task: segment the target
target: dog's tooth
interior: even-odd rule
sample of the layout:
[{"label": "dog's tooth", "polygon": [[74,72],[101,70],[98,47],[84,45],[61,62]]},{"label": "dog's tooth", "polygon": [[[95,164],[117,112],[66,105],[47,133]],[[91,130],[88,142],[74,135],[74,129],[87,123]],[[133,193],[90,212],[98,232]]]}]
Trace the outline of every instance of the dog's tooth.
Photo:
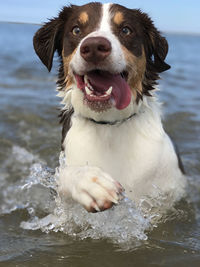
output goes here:
[{"label": "dog's tooth", "polygon": [[112,85],[106,92],[106,93],[104,94],[109,95],[112,93],[112,88],[113,90]]},{"label": "dog's tooth", "polygon": [[86,86],[85,87],[85,91],[87,95],[91,95],[91,93],[90,89]]},{"label": "dog's tooth", "polygon": [[88,95],[92,95],[92,91],[86,86],[85,85],[85,90]]},{"label": "dog's tooth", "polygon": [[87,75],[84,75],[84,81],[87,85],[88,82],[88,78]]},{"label": "dog's tooth", "polygon": [[93,91],[93,89],[89,82],[88,77],[87,75],[84,75],[84,79],[85,87],[86,87],[91,91]]},{"label": "dog's tooth", "polygon": [[88,83],[87,82],[87,87],[91,90],[89,91],[93,91],[94,90],[92,86]]}]

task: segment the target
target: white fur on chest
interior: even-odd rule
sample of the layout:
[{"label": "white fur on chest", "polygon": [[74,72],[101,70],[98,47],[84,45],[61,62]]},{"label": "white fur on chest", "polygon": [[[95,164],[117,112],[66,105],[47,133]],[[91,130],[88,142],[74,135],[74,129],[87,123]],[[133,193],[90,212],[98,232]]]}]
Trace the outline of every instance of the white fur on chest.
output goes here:
[{"label": "white fur on chest", "polygon": [[131,198],[136,199],[146,194],[151,194],[151,187],[156,186],[165,192],[169,191],[175,187],[180,185],[182,181],[182,175],[178,167],[177,159],[171,142],[163,129],[158,112],[152,109],[144,108],[145,109],[128,121],[118,125],[103,125],[95,123],[75,115],[72,120],[72,126],[68,133],[64,143],[67,163],[68,166],[97,166],[105,172],[109,174],[123,185],[127,193]]}]

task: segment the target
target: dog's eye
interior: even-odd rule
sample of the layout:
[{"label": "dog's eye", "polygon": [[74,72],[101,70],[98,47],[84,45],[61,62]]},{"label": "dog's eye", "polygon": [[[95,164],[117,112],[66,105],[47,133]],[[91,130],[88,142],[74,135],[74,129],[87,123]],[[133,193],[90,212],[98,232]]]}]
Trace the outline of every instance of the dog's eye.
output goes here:
[{"label": "dog's eye", "polygon": [[80,28],[77,26],[75,26],[72,30],[73,35],[75,35],[75,36],[80,34],[81,32]]},{"label": "dog's eye", "polygon": [[132,30],[128,27],[123,27],[121,31],[123,35],[130,35],[132,32]]}]

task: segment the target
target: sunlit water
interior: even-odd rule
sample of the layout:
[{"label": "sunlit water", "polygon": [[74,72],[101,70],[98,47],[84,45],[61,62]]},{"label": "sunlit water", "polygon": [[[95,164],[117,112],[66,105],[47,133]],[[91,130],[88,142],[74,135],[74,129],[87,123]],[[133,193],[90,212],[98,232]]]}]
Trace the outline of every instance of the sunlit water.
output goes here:
[{"label": "sunlit water", "polygon": [[160,211],[167,199],[156,187],[157,198],[153,200],[143,198],[138,206],[126,197],[117,205],[111,209],[101,213],[91,214],[86,212],[79,204],[62,202],[56,192],[59,169],[63,163],[63,156],[60,151],[61,128],[57,119],[59,102],[55,95],[56,66],[50,75],[35,56],[32,46],[32,36],[39,26],[6,24],[1,23],[0,28],[0,100],[0,202],[0,266],[69,266],[112,266],[173,266],[190,266],[200,266],[200,260],[200,122],[200,93],[199,89],[200,79],[200,36],[167,35],[170,47],[168,62],[174,67],[162,76],[159,95],[163,105],[165,127],[178,145],[188,177],[188,184],[187,197],[162,217]]}]

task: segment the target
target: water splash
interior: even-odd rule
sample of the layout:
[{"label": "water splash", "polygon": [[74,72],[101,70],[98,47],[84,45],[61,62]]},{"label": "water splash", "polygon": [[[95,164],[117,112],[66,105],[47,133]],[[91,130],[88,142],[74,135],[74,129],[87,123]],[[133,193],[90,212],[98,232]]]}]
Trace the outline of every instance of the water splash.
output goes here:
[{"label": "water splash", "polygon": [[99,213],[93,214],[89,213],[85,210],[78,204],[72,202],[70,203],[63,203],[58,197],[56,201],[57,205],[52,215],[50,214],[42,218],[35,217],[27,222],[22,222],[21,225],[22,228],[30,230],[36,230],[40,229],[47,233],[51,231],[57,232],[60,231],[77,238],[83,239],[88,238],[98,239],[103,238],[108,238],[115,242],[119,243],[128,242],[135,240],[146,240],[147,236],[145,233],[149,226],[149,222],[147,218],[145,219],[140,212],[136,208],[132,201],[126,198],[118,205],[106,211]]},{"label": "water splash", "polygon": [[170,196],[163,195],[159,188],[154,187],[157,193],[157,197],[153,199],[146,197],[142,199],[138,206],[132,201],[125,196],[123,200],[121,200],[119,204],[114,206],[110,209],[99,213],[89,213],[80,205],[72,201],[64,202],[57,193],[57,181],[60,169],[64,167],[65,161],[63,152],[60,156],[59,168],[55,170],[48,167],[38,158],[32,155],[27,151],[18,147],[13,149],[13,155],[19,154],[18,161],[19,165],[25,162],[30,166],[30,171],[28,176],[7,187],[4,193],[4,202],[1,206],[0,213],[9,213],[17,209],[27,209],[29,216],[28,221],[23,221],[20,225],[23,229],[32,230],[40,230],[46,233],[53,232],[62,232],[75,238],[82,239],[89,238],[96,239],[107,238],[116,243],[125,244],[134,242],[134,246],[139,242],[148,239],[147,232],[154,227],[156,227],[158,222],[162,217],[160,212]]},{"label": "water splash", "polygon": [[45,164],[39,157],[26,150],[27,149],[15,145],[11,147],[8,158],[6,156],[2,166],[0,177],[0,189],[1,193],[0,198],[1,205],[0,206],[0,214],[10,213],[15,210],[20,208],[24,208],[28,205],[27,196],[22,192],[21,188],[25,183],[28,175],[30,171],[31,166],[34,166],[35,162],[42,162],[39,164]]},{"label": "water splash", "polygon": [[[108,238],[115,242],[120,243],[129,242],[147,239],[146,231],[150,226],[149,218],[145,217],[139,209],[135,206],[134,202],[126,197],[117,205],[106,211],[99,213],[89,213],[80,205],[74,201],[64,202],[56,193],[57,185],[56,180],[59,175],[59,168],[57,168],[55,174],[51,169],[41,165],[42,164],[35,164],[31,167],[31,171],[30,175],[21,189],[28,198],[28,206],[26,207],[30,216],[30,220],[21,222],[22,229],[35,230],[41,229],[40,230],[47,233],[52,231],[57,232],[63,232],[75,238],[83,239],[88,238],[98,239],[103,238]],[[60,168],[63,168],[65,162],[63,154],[61,152],[60,161]],[[38,216],[38,209],[45,211],[46,216]]]}]

